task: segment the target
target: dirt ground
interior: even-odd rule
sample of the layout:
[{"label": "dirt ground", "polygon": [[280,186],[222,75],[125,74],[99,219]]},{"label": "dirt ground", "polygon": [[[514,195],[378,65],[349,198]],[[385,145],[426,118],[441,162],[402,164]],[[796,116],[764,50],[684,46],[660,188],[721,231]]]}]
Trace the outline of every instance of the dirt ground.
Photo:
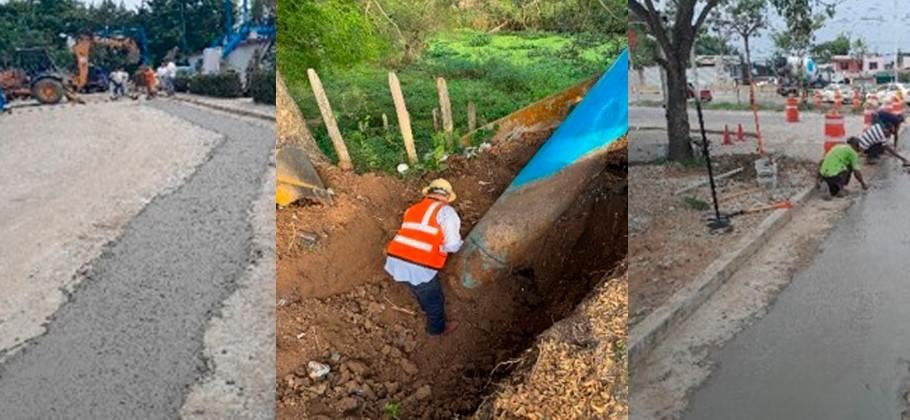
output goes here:
[{"label": "dirt ground", "polygon": [[[732,221],[734,228],[730,233],[712,234],[706,226],[705,214],[713,214],[713,207],[702,207],[711,203],[710,189],[706,186],[678,195],[674,192],[697,181],[706,179],[704,166],[685,166],[678,164],[633,165],[630,171],[632,186],[630,193],[629,248],[630,316],[630,326],[638,323],[694,278],[713,261],[759,224],[769,212],[746,214],[734,217]],[[815,163],[778,157],[778,188],[770,191],[757,186],[753,163],[757,155],[733,155],[717,157],[715,175],[743,166],[743,172],[719,182],[718,198],[722,212],[749,208],[789,198],[813,182]]]},{"label": "dirt ground", "polygon": [[[460,199],[453,204],[463,218],[462,233],[466,234],[550,133],[540,133],[500,145],[474,159],[452,158],[443,174],[427,174],[419,179],[401,180],[387,175],[355,175],[322,168],[323,179],[337,193],[334,206],[307,205],[277,211],[278,292],[277,337],[278,418],[444,418],[473,415],[485,396],[514,369],[507,363],[534,343],[537,335],[572,312],[594,286],[624,258],[626,233],[626,171],[624,155],[591,181],[586,192],[544,238],[538,262],[470,296],[459,298],[445,283],[449,318],[460,322],[460,328],[451,336],[431,338],[424,334],[424,320],[407,288],[390,280],[382,270],[384,246],[398,227],[401,212],[419,197],[419,188],[435,176],[443,175],[452,181]],[[306,372],[309,360],[325,363],[333,369],[326,380],[311,380]]]}]

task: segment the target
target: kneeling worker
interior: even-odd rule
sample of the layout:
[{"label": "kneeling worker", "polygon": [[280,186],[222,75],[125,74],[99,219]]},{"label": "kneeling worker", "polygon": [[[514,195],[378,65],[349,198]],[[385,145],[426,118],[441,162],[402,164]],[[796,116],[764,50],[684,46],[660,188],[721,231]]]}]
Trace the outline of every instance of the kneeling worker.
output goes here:
[{"label": "kneeling worker", "polygon": [[836,196],[840,197],[844,196],[846,192],[844,189],[850,180],[851,176],[855,176],[857,180],[865,191],[868,188],[860,172],[860,168],[858,152],[860,151],[860,140],[855,137],[850,137],[845,144],[837,145],[830,149],[822,161],[819,166],[818,177],[825,181],[829,189],[831,196]]},{"label": "kneeling worker", "polygon": [[444,266],[448,253],[458,252],[463,243],[460,233],[461,222],[456,210],[449,205],[457,197],[449,182],[443,179],[436,179],[423,189],[424,199],[405,210],[402,226],[387,247],[387,257],[385,269],[395,281],[405,283],[410,289],[416,298],[427,319],[427,334],[432,335],[448,334],[458,326],[455,322],[446,323],[445,306],[445,299],[437,272]]},{"label": "kneeling worker", "polygon": [[904,166],[910,166],[910,161],[901,155],[896,151],[895,147],[888,143],[888,137],[894,136],[896,138],[900,125],[905,118],[901,115],[884,112],[878,112],[876,115],[876,122],[863,132],[859,139],[859,144],[861,151],[865,154],[868,163],[873,163],[885,152],[901,160]]}]

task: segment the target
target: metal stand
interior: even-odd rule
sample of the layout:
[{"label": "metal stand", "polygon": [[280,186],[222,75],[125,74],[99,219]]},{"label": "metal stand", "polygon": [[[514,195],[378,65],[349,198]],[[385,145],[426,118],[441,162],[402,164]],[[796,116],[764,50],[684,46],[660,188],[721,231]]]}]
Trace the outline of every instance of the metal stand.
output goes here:
[{"label": "metal stand", "polygon": [[721,214],[719,210],[719,205],[717,197],[716,188],[709,148],[709,142],[707,138],[704,123],[702,110],[700,100],[696,94],[695,102],[700,128],[702,149],[706,162],[708,172],[712,198],[714,209],[714,216],[709,218],[707,226],[714,232],[722,233],[732,230],[729,216]]}]

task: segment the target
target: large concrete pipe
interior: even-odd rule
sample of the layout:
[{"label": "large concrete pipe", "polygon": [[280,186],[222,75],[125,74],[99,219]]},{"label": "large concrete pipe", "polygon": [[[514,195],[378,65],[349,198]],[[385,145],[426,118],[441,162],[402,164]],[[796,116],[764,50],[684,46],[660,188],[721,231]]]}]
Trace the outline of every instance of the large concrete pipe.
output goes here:
[{"label": "large concrete pipe", "polygon": [[628,128],[628,51],[624,51],[531,159],[468,235],[465,245],[456,262],[456,274],[463,288],[473,288],[496,280],[510,269],[522,263],[522,256],[527,254],[577,198],[586,186],[590,178],[604,169],[607,161],[606,156],[611,150],[622,148]]}]

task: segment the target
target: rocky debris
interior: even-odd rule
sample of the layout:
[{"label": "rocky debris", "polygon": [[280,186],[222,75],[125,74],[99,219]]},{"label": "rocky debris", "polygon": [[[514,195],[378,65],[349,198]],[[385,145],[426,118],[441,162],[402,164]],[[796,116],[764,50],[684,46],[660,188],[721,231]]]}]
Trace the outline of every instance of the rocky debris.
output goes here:
[{"label": "rocky debris", "polygon": [[351,397],[343,398],[336,403],[335,408],[340,414],[348,413],[356,409],[360,406],[360,402],[355,398]]},{"label": "rocky debris", "polygon": [[343,369],[348,369],[354,374],[360,377],[366,377],[369,372],[368,367],[362,362],[356,360],[352,360],[347,362],[343,365]]},{"label": "rocky debris", "polygon": [[328,375],[331,370],[330,366],[325,364],[314,361],[310,361],[307,365],[308,375],[310,378],[319,380],[324,378]]},{"label": "rocky debris", "polygon": [[413,376],[417,374],[419,370],[416,364],[405,358],[401,358],[399,361],[399,364],[404,372],[409,376]]},{"label": "rocky debris", "polygon": [[421,401],[428,399],[431,396],[432,392],[430,385],[424,385],[417,389],[413,395],[416,400]]},{"label": "rocky debris", "polygon": [[383,385],[387,394],[388,395],[392,395],[396,394],[399,390],[400,389],[400,385],[396,382],[385,382]]},{"label": "rocky debris", "polygon": [[318,396],[324,395],[328,389],[328,384],[324,382],[322,382],[315,385],[306,388],[306,391],[310,392]]}]

